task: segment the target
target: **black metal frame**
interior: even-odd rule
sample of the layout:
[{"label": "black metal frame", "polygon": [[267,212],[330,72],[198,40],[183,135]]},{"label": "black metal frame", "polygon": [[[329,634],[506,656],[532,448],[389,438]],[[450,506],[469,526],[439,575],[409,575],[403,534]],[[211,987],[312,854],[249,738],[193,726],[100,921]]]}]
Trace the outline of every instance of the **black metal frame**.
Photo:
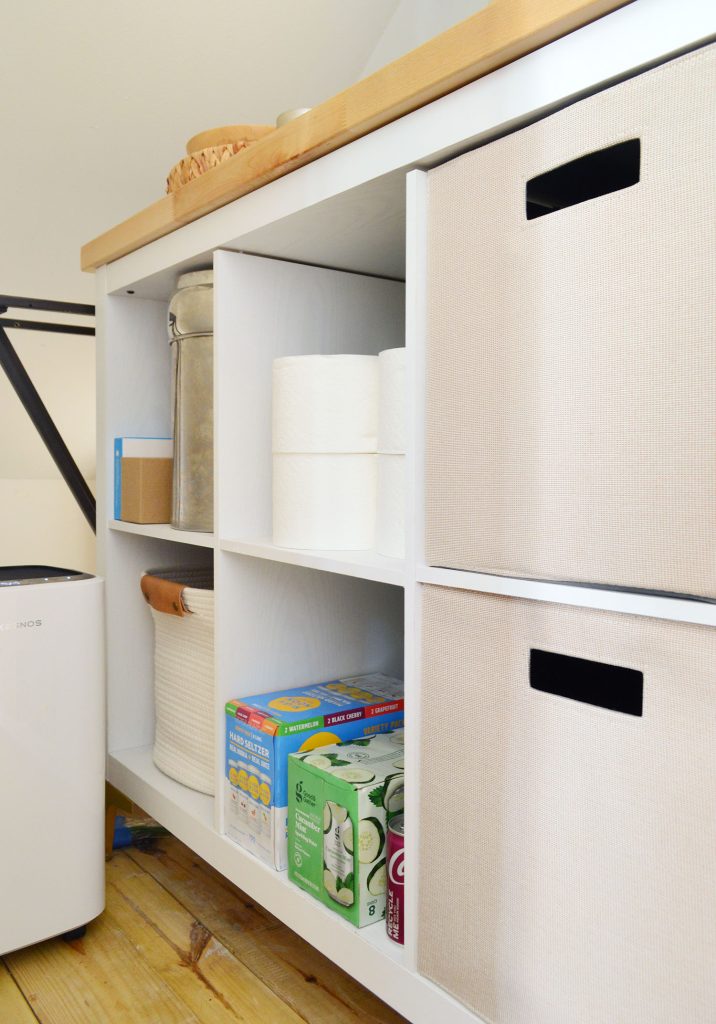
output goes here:
[{"label": "black metal frame", "polygon": [[[96,501],[91,491],[7,335],[5,329],[17,329],[94,336],[94,327],[79,326],[47,322],[18,320],[0,317],[0,363],[17,395],[31,419],[91,528],[96,534]],[[5,313],[11,308],[63,313],[84,316],[95,316],[95,306],[73,303],[31,299],[23,297],[0,295],[0,313]]]}]

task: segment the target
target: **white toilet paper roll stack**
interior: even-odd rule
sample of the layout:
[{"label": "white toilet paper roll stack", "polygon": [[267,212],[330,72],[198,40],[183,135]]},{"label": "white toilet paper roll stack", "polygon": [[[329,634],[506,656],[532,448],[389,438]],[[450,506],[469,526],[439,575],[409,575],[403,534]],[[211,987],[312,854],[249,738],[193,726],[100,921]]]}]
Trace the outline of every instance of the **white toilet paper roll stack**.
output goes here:
[{"label": "white toilet paper roll stack", "polygon": [[376,549],[380,554],[396,558],[403,558],[405,554],[406,467],[404,454],[390,454],[378,453],[377,509],[376,524]]},{"label": "white toilet paper roll stack", "polygon": [[326,550],[367,550],[374,546],[377,479],[378,377],[378,357],[353,355],[314,355],[276,359],[273,365],[273,540],[277,546]]},{"label": "white toilet paper roll stack", "polygon": [[379,353],[379,388],[378,474],[376,524],[376,549],[379,553],[390,557],[401,558],[405,556],[406,480],[405,458],[407,429],[406,398],[407,394],[406,373],[406,348],[394,348]]},{"label": "white toilet paper roll stack", "polygon": [[379,383],[379,415],[377,452],[384,454],[405,454],[407,421],[406,408],[407,389],[406,382],[406,349],[403,347],[383,350],[378,357]]},{"label": "white toilet paper roll stack", "polygon": [[274,491],[273,535],[275,544],[282,547],[322,550],[362,550],[373,548],[375,535],[376,471],[376,455],[345,453],[273,453]]},{"label": "white toilet paper roll stack", "polygon": [[342,355],[315,355],[279,358],[273,361],[273,451],[283,453],[375,453],[377,449],[379,382],[379,361],[377,356]]}]

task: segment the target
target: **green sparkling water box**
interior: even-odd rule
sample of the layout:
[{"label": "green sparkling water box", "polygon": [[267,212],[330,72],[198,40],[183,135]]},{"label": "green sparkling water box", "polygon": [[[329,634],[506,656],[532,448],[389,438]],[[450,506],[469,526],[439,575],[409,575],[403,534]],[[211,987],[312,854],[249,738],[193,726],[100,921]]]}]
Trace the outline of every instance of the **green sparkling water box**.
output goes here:
[{"label": "green sparkling water box", "polygon": [[293,882],[335,912],[360,928],[378,921],[385,917],[387,824],[391,817],[403,811],[403,729],[393,732],[325,747],[308,754],[291,754],[288,759],[288,875]]}]

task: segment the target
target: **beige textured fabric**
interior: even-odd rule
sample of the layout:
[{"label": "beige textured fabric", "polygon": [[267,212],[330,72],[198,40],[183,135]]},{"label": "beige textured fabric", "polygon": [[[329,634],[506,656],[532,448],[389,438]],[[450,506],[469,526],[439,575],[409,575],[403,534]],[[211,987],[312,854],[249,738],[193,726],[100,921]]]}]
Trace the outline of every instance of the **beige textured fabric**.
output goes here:
[{"label": "beige textured fabric", "polygon": [[[619,85],[429,172],[429,220],[426,545],[429,564],[503,574],[716,596],[716,47],[707,47]],[[528,221],[525,215],[525,185],[530,179],[581,156],[632,138],[641,139],[641,179],[637,185]]]},{"label": "beige textured fabric", "polygon": [[[419,970],[491,1022],[514,1024],[712,1024],[716,1019],[716,788],[713,781],[716,744],[716,630],[700,626],[427,586],[424,594],[420,830]],[[531,648],[637,669],[644,673],[643,717],[631,716],[530,689],[528,665]]]},{"label": "beige textured fabric", "polygon": [[156,719],[153,761],[161,771],[190,788],[213,795],[215,789],[214,626],[213,574],[211,570],[194,569],[150,570],[151,575],[187,584],[182,595],[183,604],[190,614],[182,616],[160,612],[150,608],[155,628],[155,706]]}]

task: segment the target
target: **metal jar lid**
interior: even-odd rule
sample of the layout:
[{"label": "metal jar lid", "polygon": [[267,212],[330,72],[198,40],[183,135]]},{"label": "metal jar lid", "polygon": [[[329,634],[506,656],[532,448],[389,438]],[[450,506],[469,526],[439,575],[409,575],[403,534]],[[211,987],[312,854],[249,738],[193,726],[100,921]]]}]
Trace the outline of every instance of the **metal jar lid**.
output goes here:
[{"label": "metal jar lid", "polygon": [[278,128],[310,111],[313,108],[295,108],[283,112],[279,114],[276,120],[276,127]]},{"label": "metal jar lid", "polygon": [[180,275],[177,282],[177,289],[182,289],[192,287],[213,287],[213,269],[206,269],[187,273]]}]

